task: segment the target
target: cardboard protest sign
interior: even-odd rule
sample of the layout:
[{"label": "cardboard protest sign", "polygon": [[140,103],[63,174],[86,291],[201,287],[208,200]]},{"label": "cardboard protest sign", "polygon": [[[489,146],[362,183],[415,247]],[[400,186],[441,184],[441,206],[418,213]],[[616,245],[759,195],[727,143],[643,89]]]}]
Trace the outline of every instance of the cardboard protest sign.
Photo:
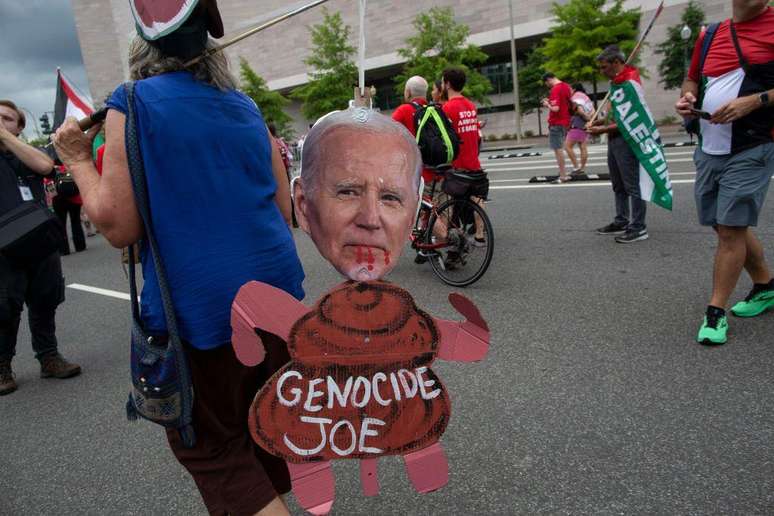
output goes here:
[{"label": "cardboard protest sign", "polygon": [[412,298],[406,291],[384,282],[347,282],[323,297],[314,309],[297,321],[291,330],[288,343],[292,361],[275,374],[259,392],[251,409],[249,423],[254,440],[266,450],[291,462],[345,458],[371,458],[383,455],[400,454],[423,448],[437,441],[447,426],[450,414],[450,402],[445,388],[430,367],[437,353],[440,335],[431,317],[416,307]]},{"label": "cardboard protest sign", "polygon": [[417,307],[410,293],[381,279],[394,268],[409,237],[419,201],[421,161],[415,142],[401,125],[371,110],[357,108],[327,115],[309,131],[303,152],[301,177],[294,194],[296,213],[302,230],[308,233],[321,255],[349,280],[333,288],[310,309],[285,292],[263,283],[251,282],[240,288],[232,307],[232,342],[238,359],[246,365],[257,365],[265,356],[257,329],[277,335],[287,342],[291,358],[258,392],[250,409],[248,424],[255,443],[287,462],[295,495],[303,509],[315,514],[327,514],[334,501],[334,480],[330,461],[336,459],[360,459],[361,484],[366,495],[378,494],[377,459],[385,455],[402,455],[410,482],[419,493],[437,490],[448,483],[448,462],[439,441],[452,415],[449,395],[432,368],[433,360],[477,361],[486,357],[490,330],[475,305],[461,294],[450,294],[449,301],[466,321],[436,319]]}]

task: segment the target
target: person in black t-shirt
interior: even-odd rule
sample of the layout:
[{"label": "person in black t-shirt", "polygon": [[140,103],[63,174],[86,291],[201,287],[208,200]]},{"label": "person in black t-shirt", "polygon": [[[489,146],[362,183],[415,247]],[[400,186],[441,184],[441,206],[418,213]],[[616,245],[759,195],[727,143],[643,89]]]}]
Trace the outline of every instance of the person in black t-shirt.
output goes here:
[{"label": "person in black t-shirt", "polygon": [[[80,366],[70,363],[59,354],[55,331],[55,310],[64,299],[64,281],[59,254],[55,252],[40,260],[22,263],[10,260],[0,253],[0,395],[9,394],[18,388],[10,365],[14,354],[23,305],[27,303],[32,345],[36,358],[41,362],[41,377],[68,378],[81,373]],[[45,206],[45,198],[42,179],[53,170],[53,161],[46,155],[18,138],[25,125],[25,116],[12,101],[0,100],[0,216],[27,201],[36,201]]]}]

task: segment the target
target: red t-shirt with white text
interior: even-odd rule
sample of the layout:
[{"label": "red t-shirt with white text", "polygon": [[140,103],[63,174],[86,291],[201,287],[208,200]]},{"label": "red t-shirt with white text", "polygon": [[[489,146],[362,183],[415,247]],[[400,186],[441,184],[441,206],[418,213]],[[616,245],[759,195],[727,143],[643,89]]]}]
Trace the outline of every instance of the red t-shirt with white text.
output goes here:
[{"label": "red t-shirt with white text", "polygon": [[458,158],[452,162],[452,166],[456,169],[469,170],[481,170],[481,166],[478,158],[478,143],[479,129],[476,106],[462,95],[458,97],[453,97],[443,104],[442,109],[451,122],[461,142]]}]

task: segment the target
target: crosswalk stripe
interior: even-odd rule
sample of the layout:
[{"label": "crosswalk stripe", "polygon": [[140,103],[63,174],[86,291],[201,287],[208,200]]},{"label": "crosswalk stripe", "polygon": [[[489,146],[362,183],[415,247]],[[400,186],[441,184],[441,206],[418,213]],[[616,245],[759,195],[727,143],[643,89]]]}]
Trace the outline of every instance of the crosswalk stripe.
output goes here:
[{"label": "crosswalk stripe", "polygon": [[[552,156],[548,156],[542,159],[538,160],[519,161],[521,160],[508,161],[504,161],[492,164],[488,163],[482,164],[485,170],[494,170],[502,168],[507,168],[517,164],[518,166],[525,165],[548,163],[555,163],[555,158]],[[693,152],[677,152],[673,153],[666,153],[667,162],[674,161],[670,159],[671,157],[693,155]],[[590,156],[588,161],[606,161],[606,156]]]},{"label": "crosswalk stripe", "polygon": [[[497,183],[527,182],[532,178],[515,178],[513,179],[490,179],[490,184]],[[679,176],[694,176],[696,172],[681,172],[677,173],[670,173],[670,177]]]},{"label": "crosswalk stripe", "polygon": [[[522,185],[514,185],[490,186],[489,190],[503,190],[526,189],[557,188],[569,188],[592,187],[610,187],[610,181],[586,181],[575,183],[572,182],[559,185],[556,185],[548,183],[542,183]],[[680,180],[673,180],[671,184],[683,184],[694,183],[695,179],[684,179]]]},{"label": "crosswalk stripe", "polygon": [[[488,172],[503,172],[524,171],[528,171],[548,169],[557,169],[556,164],[551,164],[549,165],[544,165],[521,167],[495,168],[485,167],[484,170]],[[667,164],[693,162],[693,158],[685,158],[683,159],[667,159]],[[606,165],[606,163],[591,163],[591,165]]]}]

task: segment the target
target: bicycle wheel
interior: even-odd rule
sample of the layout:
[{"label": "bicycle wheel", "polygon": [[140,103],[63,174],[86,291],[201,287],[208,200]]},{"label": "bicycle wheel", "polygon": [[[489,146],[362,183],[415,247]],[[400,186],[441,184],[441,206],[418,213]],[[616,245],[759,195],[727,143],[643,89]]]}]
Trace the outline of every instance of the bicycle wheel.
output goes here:
[{"label": "bicycle wheel", "polygon": [[[430,262],[434,272],[442,281],[451,286],[462,287],[472,284],[483,276],[491,262],[494,248],[494,235],[491,223],[484,209],[474,202],[467,199],[452,199],[443,203],[431,216],[426,234],[426,243],[431,244],[436,240],[442,242],[440,235],[445,235],[446,245],[437,249],[435,255],[430,257]],[[477,229],[481,236],[476,237]]]}]

